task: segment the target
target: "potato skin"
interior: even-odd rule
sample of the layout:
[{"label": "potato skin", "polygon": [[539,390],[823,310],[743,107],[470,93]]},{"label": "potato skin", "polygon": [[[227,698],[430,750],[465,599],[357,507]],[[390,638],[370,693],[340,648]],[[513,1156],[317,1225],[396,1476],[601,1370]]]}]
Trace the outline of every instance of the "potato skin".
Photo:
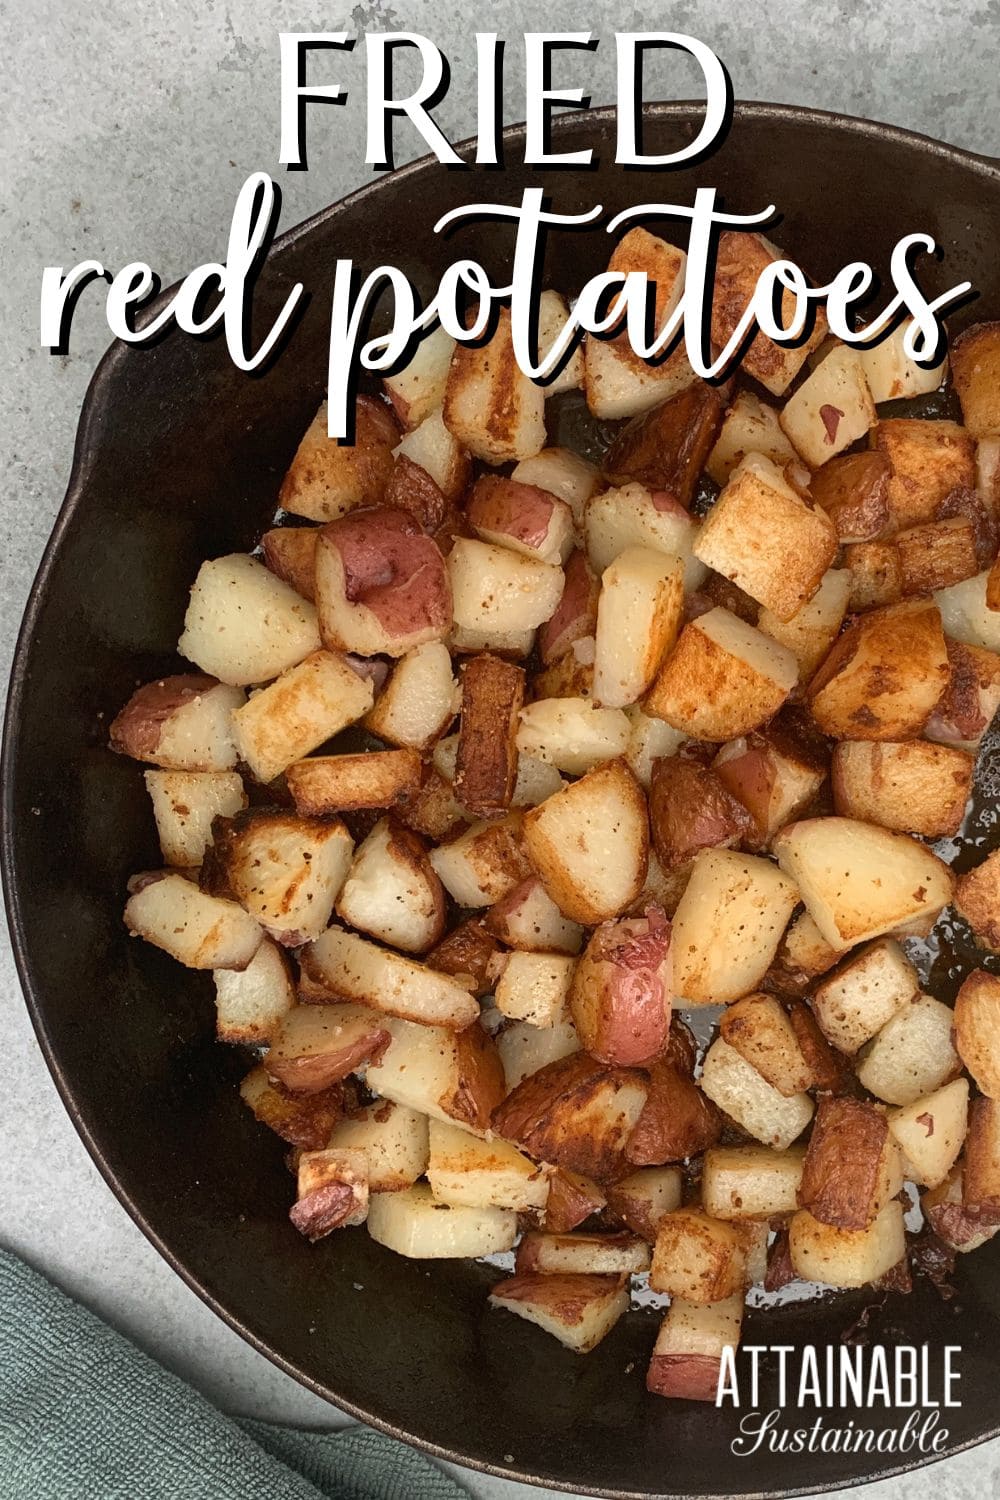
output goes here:
[{"label": "potato skin", "polygon": [[164,677],[140,687],[110,724],[109,741],[111,750],[141,761],[150,760],[156,753],[163,724],[180,708],[219,684],[216,679],[201,672]]},{"label": "potato skin", "polygon": [[490,961],[500,952],[500,946],[486,929],[481,919],[469,918],[458,926],[428,953],[425,960],[429,967],[453,976],[468,975],[473,983],[473,993],[480,997],[490,992],[493,982],[489,972]]},{"label": "potato skin", "polygon": [[712,769],[682,755],[660,758],[654,762],[650,788],[649,805],[652,840],[661,868],[670,871],[688,862],[700,849],[712,847],[733,847],[748,832],[752,821],[747,809],[726,788]]},{"label": "potato skin", "polygon": [[826,733],[839,739],[902,740],[919,736],[948,685],[950,673],[939,609],[932,601],[917,601],[866,613],[846,628],[810,683],[808,697],[813,716]]},{"label": "potato skin", "polygon": [[882,1154],[888,1138],[888,1119],[874,1105],[855,1099],[823,1097],[819,1103],[806,1155],[798,1198],[800,1207],[806,1208],[820,1222],[844,1229],[865,1229],[874,1216],[873,1208],[882,1170]]},{"label": "potato skin", "polygon": [[553,1169],[549,1179],[549,1193],[544,1214],[544,1229],[551,1233],[568,1233],[605,1208],[607,1201],[604,1194],[596,1183],[580,1174],[558,1166]]},{"label": "potato skin", "polygon": [[554,1062],[523,1080],[493,1113],[492,1129],[537,1158],[601,1180],[612,1176],[621,1164],[633,1120],[622,1116],[616,1097],[624,1091],[646,1097],[647,1077],[639,1070],[609,1067],[581,1052]]},{"label": "potato skin", "polygon": [[713,387],[699,382],[651,410],[632,419],[618,434],[605,459],[602,473],[609,484],[619,487],[629,482],[640,482],[654,492],[665,491],[686,508],[690,507],[698,480],[717,438],[723,415],[723,400]]},{"label": "potato skin", "polygon": [[660,1055],[667,1048],[671,1013],[670,983],[667,962],[670,940],[670,924],[661,908],[650,905],[643,916],[604,923],[597,928],[575,970],[569,996],[570,1007],[582,1047],[599,1061],[622,1066],[644,1065]]},{"label": "potato skin", "polygon": [[718,1141],[722,1131],[722,1115],[715,1105],[676,1061],[668,1059],[653,1063],[649,1069],[649,1090],[644,1108],[626,1146],[627,1159],[636,1166],[657,1166],[680,1161],[703,1152]]},{"label": "potato skin", "polygon": [[888,491],[891,467],[886,454],[873,450],[842,455],[829,461],[813,475],[810,485],[813,500],[826,511],[833,523],[841,542],[856,543],[876,540],[886,528],[889,518]]}]

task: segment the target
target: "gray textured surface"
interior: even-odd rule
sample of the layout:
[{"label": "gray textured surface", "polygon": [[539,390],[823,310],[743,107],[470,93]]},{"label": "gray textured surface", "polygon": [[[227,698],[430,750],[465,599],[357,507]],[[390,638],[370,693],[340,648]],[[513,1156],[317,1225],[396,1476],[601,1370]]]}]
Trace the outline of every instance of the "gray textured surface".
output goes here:
[{"label": "gray textured surface", "polygon": [[[604,42],[596,58],[569,58],[560,66],[567,82],[585,84],[598,104],[611,96],[614,31],[666,27],[693,32],[712,44],[730,67],[738,97],[802,103],[889,120],[979,151],[997,153],[999,0],[910,0],[833,0],[808,10],[795,0],[737,5],[728,0],[660,6],[468,3],[459,12],[432,3],[297,3],[111,0],[97,10],[60,0],[28,0],[2,9],[6,46],[0,59],[0,102],[5,168],[0,214],[0,310],[7,354],[0,392],[2,443],[0,639],[4,677],[26,593],[66,485],[79,404],[107,336],[95,299],[83,299],[68,358],[52,358],[36,349],[40,267],[96,255],[114,268],[130,258],[146,258],[167,282],[222,251],[235,192],[249,171],[264,167],[282,178],[285,228],[364,180],[360,55],[337,63],[354,95],[346,107],[313,115],[309,173],[280,174],[277,165],[277,32],[282,24],[324,30],[415,29],[438,39],[451,56],[454,83],[437,119],[452,139],[470,132],[474,117],[470,62],[476,25],[510,37],[506,113],[513,120],[524,114],[515,39],[523,29],[581,29],[585,13]],[[235,1411],[316,1425],[333,1424],[337,1415],[258,1356],[203,1307],[155,1254],[104,1186],[68,1122],[34,1045],[7,950],[0,959],[6,1067],[0,1107],[0,1236],[218,1400]],[[871,1487],[872,1500],[943,1494],[949,1500],[1000,1492],[1000,1443],[905,1479]],[[654,76],[661,97],[686,97],[694,91],[694,70],[679,61]],[[507,1500],[537,1492],[469,1475],[474,1494]]]}]

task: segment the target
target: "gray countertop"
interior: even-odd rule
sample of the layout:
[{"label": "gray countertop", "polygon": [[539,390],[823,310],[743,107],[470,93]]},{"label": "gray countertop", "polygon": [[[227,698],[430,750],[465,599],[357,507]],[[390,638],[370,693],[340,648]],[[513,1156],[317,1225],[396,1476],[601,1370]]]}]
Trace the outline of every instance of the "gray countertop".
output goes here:
[{"label": "gray countertop", "polygon": [[[508,37],[507,119],[524,115],[516,39],[523,30],[583,29],[580,6],[469,1],[444,24],[445,6],[413,0],[326,5],[300,0],[292,9],[266,0],[109,0],[97,10],[61,0],[26,0],[6,17],[0,98],[6,160],[0,214],[0,295],[7,359],[0,387],[2,445],[0,639],[4,678],[27,591],[64,492],[82,395],[108,336],[98,298],[82,298],[68,356],[51,358],[36,347],[40,268],[96,256],[114,268],[133,258],[146,259],[167,284],[197,264],[222,254],[235,194],[249,171],[264,168],[281,180],[285,228],[365,181],[362,57],[337,58],[337,69],[353,92],[345,108],[312,113],[308,173],[284,173],[278,166],[277,32],[283,24],[320,30],[416,29],[439,41],[452,59],[452,86],[436,117],[453,140],[474,128],[474,31],[497,30]],[[11,1245],[227,1409],[317,1427],[338,1425],[345,1419],[255,1353],[203,1306],[147,1243],[105,1186],[64,1113],[31,1033],[7,947],[0,958],[7,1062],[0,1104],[0,1241]],[[739,5],[688,0],[657,8],[594,0],[587,13],[602,44],[596,57],[566,57],[559,74],[590,89],[595,104],[613,98],[613,31],[667,27],[696,34],[714,46],[732,73],[737,97],[807,104],[894,122],[978,151],[997,154],[999,0],[868,0],[832,0],[807,10],[794,0]],[[915,1476],[872,1486],[871,1500],[936,1495],[952,1500],[1000,1492],[1000,1443],[992,1443]],[[648,96],[689,97],[696,91],[695,69],[678,58],[653,76]],[[473,1495],[505,1500],[539,1492],[465,1473]]]}]

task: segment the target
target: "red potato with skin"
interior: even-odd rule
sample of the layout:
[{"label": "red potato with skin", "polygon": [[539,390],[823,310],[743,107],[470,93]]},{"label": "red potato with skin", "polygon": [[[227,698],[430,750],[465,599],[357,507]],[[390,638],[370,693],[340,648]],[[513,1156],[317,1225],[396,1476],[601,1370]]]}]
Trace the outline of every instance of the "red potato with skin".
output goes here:
[{"label": "red potato with skin", "polygon": [[327,434],[327,406],[324,401],[304,436],[281,486],[278,504],[291,514],[322,522],[329,521],[358,506],[379,504],[382,499],[393,467],[392,450],[399,440],[400,430],[391,409],[378,399],[363,394],[356,399],[354,443],[341,444]]},{"label": "red potato with skin", "polygon": [[298,1161],[297,1199],[289,1215],[294,1226],[313,1243],[338,1228],[357,1226],[367,1218],[369,1191],[367,1158],[362,1150],[328,1148],[319,1151],[303,1152]]},{"label": "red potato with skin", "polygon": [[751,826],[750,814],[713,769],[683,756],[672,756],[654,760],[651,779],[649,804],[652,841],[661,866],[666,871],[674,870],[690,861],[702,848],[731,847],[741,842]]},{"label": "red potato with skin", "polygon": [[260,542],[265,564],[279,578],[290,585],[307,600],[315,603],[315,560],[318,527],[278,527],[265,532]]},{"label": "red potato with skin", "polygon": [[799,745],[773,725],[766,729],[730,742],[723,747],[713,764],[712,771],[725,788],[747,811],[752,824],[744,840],[748,849],[765,849],[782,826],[804,814],[816,798],[826,778],[825,756],[817,746]]},{"label": "red potato with skin", "polygon": [[562,595],[553,615],[541,625],[538,634],[538,650],[543,664],[549,665],[570,650],[576,642],[595,635],[600,585],[587,560],[586,553],[580,548],[571,553],[565,568],[565,584]]},{"label": "red potato with skin", "polygon": [[291,1145],[306,1151],[319,1150],[326,1145],[335,1126],[345,1114],[345,1087],[338,1082],[327,1089],[305,1094],[291,1092],[269,1077],[265,1066],[259,1063],[244,1078],[240,1086],[240,1097],[257,1119]]},{"label": "red potato with skin", "polygon": [[382,654],[397,658],[428,641],[445,638],[452,624],[451,594],[445,562],[437,546],[405,511],[386,507],[367,509],[322,527],[316,548],[316,595],[321,634],[326,646],[367,656]]},{"label": "red potato with skin", "polygon": [[743,1313],[743,1292],[737,1292],[730,1298],[706,1305],[697,1305],[673,1297],[655,1344],[646,1379],[647,1390],[654,1394],[670,1398],[716,1402],[723,1355],[725,1348],[735,1349],[738,1344]]},{"label": "red potato with skin", "polygon": [[237,753],[231,725],[231,714],[246,702],[242,688],[226,685],[207,675],[192,673],[162,678],[138,688],[110,725],[109,742],[111,750],[169,771],[231,771],[237,764]]},{"label": "red potato with skin", "polygon": [[620,486],[632,481],[646,485],[652,490],[669,492],[685,509],[690,507],[700,475],[713,448],[722,422],[724,402],[717,388],[699,382],[631,421],[617,436],[604,460],[603,475],[609,484]]},{"label": "red potato with skin", "polygon": [[722,1129],[722,1116],[715,1105],[676,1061],[668,1058],[650,1065],[647,1101],[626,1146],[627,1159],[636,1166],[660,1166],[692,1157],[709,1148],[718,1140]]},{"label": "red potato with skin", "polygon": [[555,1234],[568,1233],[593,1216],[601,1212],[608,1204],[603,1190],[593,1180],[566,1168],[557,1166],[553,1169],[549,1179],[549,1193],[544,1214],[543,1224],[546,1231]]},{"label": "red potato with skin", "polygon": [[492,1114],[492,1129],[537,1159],[603,1180],[614,1176],[623,1161],[626,1144],[645,1103],[648,1087],[645,1075],[638,1070],[608,1066],[580,1051],[555,1062],[524,1079]]},{"label": "red potato with skin", "polygon": [[574,1352],[588,1353],[604,1338],[628,1307],[627,1278],[613,1275],[563,1274],[517,1274],[496,1286],[489,1299],[490,1306],[509,1310],[553,1335]]},{"label": "red potato with skin", "polygon": [[929,740],[971,751],[977,750],[1000,705],[1000,655],[985,648],[961,642],[946,636],[946,649],[950,673],[949,682],[927,722],[925,734]]},{"label": "red potato with skin", "polygon": [[314,1093],[328,1089],[365,1064],[379,1060],[390,1043],[391,1034],[384,1017],[361,1005],[345,1003],[328,1005],[310,1004],[297,1006],[284,1017],[276,1032],[265,1062],[267,1074],[293,1093]]},{"label": "red potato with skin", "polygon": [[569,996],[570,1009],[583,1048],[599,1061],[622,1066],[634,1066],[649,1063],[664,1052],[668,1043],[671,1012],[670,972],[669,968],[670,924],[660,907],[650,906],[642,917],[605,923],[597,928],[575,970]]},{"label": "red potato with skin", "polygon": [[566,503],[547,490],[496,475],[483,475],[475,483],[465,509],[465,517],[470,527],[485,541],[504,546],[550,564],[562,564],[572,548],[574,531],[572,511]]}]

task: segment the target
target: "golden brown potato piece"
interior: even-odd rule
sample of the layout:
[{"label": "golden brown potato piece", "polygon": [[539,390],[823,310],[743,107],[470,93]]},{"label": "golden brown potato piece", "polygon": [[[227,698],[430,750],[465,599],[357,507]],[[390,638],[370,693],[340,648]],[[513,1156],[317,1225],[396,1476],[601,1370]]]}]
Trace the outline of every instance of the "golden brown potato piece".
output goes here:
[{"label": "golden brown potato piece", "polygon": [[655,1243],[658,1226],[665,1214],[679,1207],[681,1202],[683,1178],[682,1168],[675,1166],[640,1168],[608,1187],[608,1208],[615,1217],[623,1222],[649,1244]]},{"label": "golden brown potato piece", "polygon": [[946,636],[946,646],[950,672],[949,683],[930,718],[925,731],[928,739],[970,750],[977,748],[1000,705],[1000,655],[984,648],[959,642]]},{"label": "golden brown potato piece", "polygon": [[841,543],[860,543],[874,540],[881,535],[889,520],[888,493],[891,469],[887,456],[883,452],[869,451],[842,455],[831,460],[812,476],[810,488],[813,500],[829,515]]},{"label": "golden brown potato piece", "polygon": [[288,786],[298,811],[307,816],[321,816],[340,811],[389,808],[405,802],[419,791],[422,774],[420,754],[411,747],[385,751],[372,751],[354,754],[309,757],[289,765],[285,773]]},{"label": "golden brown potato piece", "polygon": [[872,1223],[861,1229],[851,1230],[823,1224],[806,1210],[801,1210],[793,1216],[789,1226],[789,1250],[792,1269],[797,1277],[837,1287],[861,1287],[876,1281],[897,1266],[907,1251],[902,1203],[894,1200],[886,1204]]},{"label": "golden brown potato piece", "polygon": [[458,344],[454,349],[448,374],[443,405],[444,422],[459,442],[475,457],[494,465],[525,459],[539,453],[545,444],[544,391],[520,371],[514,353],[509,309],[502,308],[494,335],[485,345]]},{"label": "golden brown potato piece", "polygon": [[315,558],[318,527],[278,527],[265,532],[261,540],[263,556],[267,567],[309,601],[315,602]]},{"label": "golden brown potato piece", "polygon": [[649,1067],[648,1097],[626,1147],[627,1159],[637,1166],[658,1166],[681,1161],[699,1154],[717,1141],[721,1133],[722,1119],[719,1111],[677,1062],[668,1058]]},{"label": "golden brown potato piece", "polygon": [[966,1209],[974,1209],[984,1223],[1000,1223],[1000,1100],[992,1098],[976,1098],[970,1106],[968,1134],[966,1140],[963,1174],[963,1202]]},{"label": "golden brown potato piece", "polygon": [[966,811],[975,763],[974,757],[962,750],[921,740],[881,743],[863,740],[842,742],[835,747],[832,762],[832,785],[835,811],[841,815],[933,839],[957,834]]},{"label": "golden brown potato piece", "polygon": [[736,846],[749,830],[752,821],[748,811],[729,790],[713,769],[681,756],[657,758],[653,763],[649,801],[650,822],[653,844],[662,870],[671,871],[690,861],[700,849]]},{"label": "golden brown potato piece", "polygon": [[803,725],[790,718],[784,722],[780,716],[765,729],[737,739],[724,746],[713,763],[712,771],[729,793],[746,809],[750,822],[744,837],[745,846],[754,850],[765,849],[778,831],[789,822],[807,812],[814,802],[826,778],[826,747],[807,720]]},{"label": "golden brown potato piece", "polygon": [[896,538],[902,573],[902,587],[904,596],[933,592],[975,576],[980,570],[975,531],[972,521],[966,517],[956,516],[951,518],[928,522],[900,531]]},{"label": "golden brown potato piece", "polygon": [[964,1176],[962,1163],[958,1161],[942,1183],[921,1195],[920,1204],[923,1214],[934,1232],[948,1247],[959,1253],[967,1253],[978,1248],[996,1235],[1000,1227],[998,1216],[990,1214],[989,1208],[981,1215],[974,1206],[967,1206],[964,1201]]},{"label": "golden brown potato piece", "polygon": [[316,597],[321,637],[327,647],[368,656],[383,654],[400,658],[422,643],[445,638],[452,625],[451,590],[445,561],[435,542],[424,534],[406,510],[374,506],[335,521],[321,528],[316,553]]},{"label": "golden brown potato piece", "polygon": [[904,418],[893,418],[879,423],[871,434],[871,447],[887,456],[892,469],[888,492],[891,532],[933,520],[942,501],[956,487],[975,488],[975,439],[956,423],[948,421]]},{"label": "golden brown potato piece", "polygon": [[774,959],[783,933],[800,897],[794,881],[784,877],[769,859],[728,850],[702,850],[694,858],[692,872],[673,917],[673,959],[674,989],[679,1007],[727,1003],[757,990]]},{"label": "golden brown potato piece", "polygon": [[815,1080],[813,1072],[799,1045],[798,1039],[789,1017],[777,999],[761,992],[744,997],[728,1007],[721,1018],[720,1033],[725,1041],[760,1073],[764,1079],[786,1097],[791,1097],[814,1086]]},{"label": "golden brown potato piece", "polygon": [[1000,952],[1000,850],[995,850],[980,864],[959,876],[956,888],[955,907],[971,927],[979,945],[991,951]]},{"label": "golden brown potato piece", "polygon": [[722,420],[723,404],[717,389],[700,382],[632,420],[616,437],[604,460],[603,474],[609,484],[619,487],[631,481],[642,483],[654,491],[665,491],[686,508],[690,507],[699,478],[715,442]]},{"label": "golden brown potato piece", "polygon": [[[570,650],[575,643],[595,635],[600,586],[599,581],[591,569],[585,552],[578,548],[571,553],[565,568],[565,585],[555,612],[540,627],[538,633],[538,648],[541,661],[548,667]],[[537,696],[551,696],[547,692]]]},{"label": "golden brown potato piece", "polygon": [[659,717],[693,738],[721,742],[751,732],[776,714],[798,681],[798,666],[792,652],[719,606],[687,624],[659,673],[642,707],[647,715]]},{"label": "golden brown potato piece", "polygon": [[744,1299],[741,1291],[722,1301],[701,1306],[689,1303],[678,1297],[672,1300],[659,1332],[646,1376],[646,1390],[662,1397],[717,1402],[723,1354],[726,1348],[735,1349],[739,1341]]},{"label": "golden brown potato piece", "polygon": [[954,1021],[956,1050],[983,1094],[992,1099],[1000,1099],[1000,978],[983,970],[976,970],[964,980],[955,1002]]},{"label": "golden brown potato piece", "polygon": [[950,345],[950,355],[952,379],[961,404],[965,426],[975,439],[1000,434],[1000,321],[975,325],[965,330]]},{"label": "golden brown potato piece", "polygon": [[484,818],[505,813],[510,806],[516,780],[518,763],[517,736],[519,717],[525,694],[525,674],[522,668],[485,653],[469,660],[462,669],[462,701],[460,726],[453,786],[458,802],[476,817]]},{"label": "golden brown potato piece", "polygon": [[761,987],[783,995],[803,995],[818,978],[834,966],[841,957],[841,950],[832,947],[822,935],[809,913],[805,910],[790,923],[774,961]]},{"label": "golden brown potato piece", "polygon": [[[767,266],[782,255],[771,243],[759,234],[728,231],[720,234],[711,310],[711,336],[713,344],[723,350],[733,335],[756,289],[758,279]],[[773,395],[783,395],[810,354],[827,337],[826,315],[820,309],[811,336],[794,348],[778,345],[759,330],[742,362],[743,372],[762,383]],[[787,323],[794,313],[794,298],[787,290],[782,296],[782,319]]]},{"label": "golden brown potato piece", "polygon": [[799,1206],[807,1208],[816,1220],[839,1228],[864,1229],[903,1185],[899,1150],[889,1134],[886,1115],[874,1105],[857,1099],[821,1097],[807,1150],[798,1197]]},{"label": "golden brown potato piece", "polygon": [[557,1165],[552,1171],[549,1181],[549,1193],[544,1213],[544,1228],[551,1233],[568,1233],[604,1208],[608,1202],[603,1191],[592,1179]]},{"label": "golden brown potato piece", "polygon": [[837,1094],[849,1088],[852,1078],[849,1061],[829,1043],[823,1034],[809,1005],[802,1001],[794,1001],[789,1008],[788,1016],[800,1050],[810,1071],[813,1088]]},{"label": "golden brown potato piece", "polygon": [[436,536],[444,530],[451,530],[457,522],[457,514],[446,498],[436,480],[420,465],[404,453],[397,453],[391,474],[382,500],[386,506],[399,509],[409,514],[420,528],[429,535]]},{"label": "golden brown potato piece", "polygon": [[516,1253],[515,1270],[517,1274],[561,1275],[566,1274],[626,1275],[641,1273],[649,1269],[650,1258],[649,1244],[630,1231],[556,1234],[551,1232],[530,1231],[523,1234]]},{"label": "golden brown potato piece", "polygon": [[600,1062],[626,1067],[647,1064],[667,1050],[671,1013],[671,1001],[669,963],[670,925],[661,909],[650,905],[643,916],[602,923],[593,934],[574,971],[569,996],[569,1005],[582,1047]]},{"label": "golden brown potato piece", "polygon": [[851,583],[847,609],[852,613],[888,606],[899,602],[903,596],[902,558],[894,540],[877,540],[845,546],[844,559]]},{"label": "golden brown potato piece", "polygon": [[298,1161],[297,1200],[289,1215],[294,1226],[313,1243],[338,1228],[361,1225],[367,1217],[369,1196],[367,1159],[363,1150],[328,1148],[301,1154]]},{"label": "golden brown potato piece", "polygon": [[238,760],[231,725],[231,714],[246,701],[242,688],[225,685],[204,674],[192,673],[158,679],[139,688],[111,723],[108,742],[113,751],[168,770],[214,772],[233,770]]},{"label": "golden brown potato piece", "polygon": [[583,945],[584,933],[580,925],[565,918],[546,891],[539,877],[531,876],[490,908],[485,920],[486,930],[507,946],[516,950],[537,953],[577,955]]},{"label": "golden brown potato piece", "polygon": [[286,1014],[276,1032],[266,1059],[266,1074],[292,1092],[310,1094],[326,1090],[365,1064],[377,1062],[390,1044],[391,1035],[386,1018],[361,1005],[344,1003],[326,1005],[312,1003],[298,1006]]},{"label": "golden brown potato piece", "polygon": [[493,905],[505,897],[532,874],[531,864],[525,849],[521,814],[514,812],[495,822],[476,822],[447,842],[430,851],[431,863],[449,893],[458,905],[473,908]]},{"label": "golden brown potato piece", "polygon": [[363,395],[356,402],[354,443],[342,445],[327,434],[327,406],[324,402],[303,438],[282,484],[279,496],[279,505],[292,514],[318,521],[329,521],[358,506],[380,504],[393,467],[392,451],[401,433],[390,408],[375,398]]},{"label": "golden brown potato piece", "polygon": [[314,652],[250,698],[232,714],[232,732],[240,755],[257,781],[265,785],[362,716],[372,706],[374,690],[372,682],[359,674],[341,654],[323,650]]},{"label": "golden brown potato piece", "polygon": [[476,481],[464,509],[465,522],[484,541],[509,548],[524,555],[549,564],[562,565],[572,548],[574,532],[573,515],[569,505],[551,492],[536,486],[493,474],[484,474]]},{"label": "golden brown potato piece", "polygon": [[482,919],[470,918],[463,922],[425,956],[428,966],[441,972],[470,981],[470,988],[478,997],[487,994],[492,988],[492,978],[489,972],[490,961],[500,952],[498,943],[486,928]]},{"label": "golden brown potato piece", "polygon": [[627,1278],[615,1275],[562,1274],[518,1274],[507,1279],[494,1288],[489,1299],[490,1306],[507,1309],[551,1334],[567,1347],[577,1353],[588,1353],[604,1338],[628,1307],[629,1299]]},{"label": "golden brown potato piece", "polygon": [[808,696],[812,714],[825,733],[840,739],[897,741],[919,736],[949,683],[950,672],[940,613],[933,601],[917,600],[864,614],[844,631],[809,685]]},{"label": "golden brown potato piece", "polygon": [[638,1070],[605,1066],[581,1052],[553,1063],[524,1079],[493,1113],[492,1126],[496,1133],[516,1144],[538,1160],[553,1163],[601,1180],[613,1176],[623,1160],[626,1144],[645,1103],[648,1087],[645,1075]]},{"label": "golden brown potato piece", "polygon": [[697,1208],[680,1208],[664,1216],[658,1228],[649,1281],[653,1289],[698,1305],[720,1302],[744,1290],[746,1276],[747,1240],[743,1227],[732,1222],[714,1219]]},{"label": "golden brown potato piece", "polygon": [[319,1150],[327,1144],[332,1130],[345,1112],[345,1089],[340,1082],[326,1089],[307,1094],[294,1094],[270,1079],[264,1064],[258,1064],[244,1078],[240,1087],[241,1096],[256,1118],[290,1144],[307,1151]]}]

